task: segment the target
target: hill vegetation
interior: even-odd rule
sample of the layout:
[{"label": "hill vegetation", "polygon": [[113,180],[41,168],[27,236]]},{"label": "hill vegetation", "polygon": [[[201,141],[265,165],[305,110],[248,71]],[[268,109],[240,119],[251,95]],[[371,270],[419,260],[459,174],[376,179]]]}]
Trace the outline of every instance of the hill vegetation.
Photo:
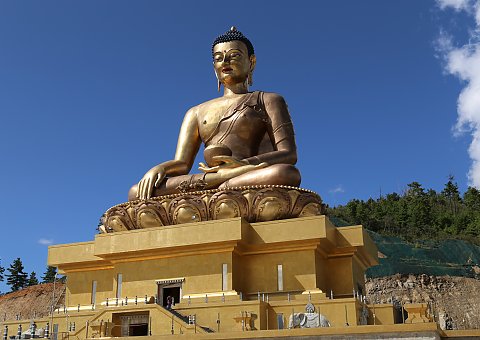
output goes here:
[{"label": "hill vegetation", "polygon": [[419,182],[411,182],[403,193],[391,193],[376,199],[371,198],[366,201],[357,199],[353,199],[345,205],[331,208],[327,208],[327,214],[338,224],[350,225],[355,224],[361,224],[366,228],[382,235],[397,236],[409,242],[416,243],[419,239],[440,240],[452,238],[466,240],[478,245],[480,244],[480,190],[470,186],[462,196],[452,175],[440,193],[432,189],[425,190]]},{"label": "hill vegetation", "polygon": [[[52,283],[57,280],[64,281],[63,277],[56,278],[57,273],[57,269],[54,267],[47,266],[46,272],[45,272],[41,282],[38,279],[35,271],[32,271],[29,276],[24,270],[23,262],[20,258],[16,258],[12,263],[7,269],[8,274],[4,274],[6,270],[0,264],[0,282],[4,281],[6,276],[7,285],[9,285],[12,293],[28,287],[37,285],[41,283]],[[4,293],[0,292],[0,296]]]},{"label": "hill vegetation", "polygon": [[411,182],[403,194],[392,193],[377,199],[361,200],[353,199],[345,205],[327,209],[327,213],[334,224],[340,227],[345,225],[362,224],[368,231],[379,250],[379,265],[368,269],[366,277],[375,278],[397,274],[424,274],[438,276],[447,275],[480,278],[480,191],[470,186],[462,196],[453,177],[450,176],[442,192],[437,192],[432,189],[425,190],[419,182]]}]

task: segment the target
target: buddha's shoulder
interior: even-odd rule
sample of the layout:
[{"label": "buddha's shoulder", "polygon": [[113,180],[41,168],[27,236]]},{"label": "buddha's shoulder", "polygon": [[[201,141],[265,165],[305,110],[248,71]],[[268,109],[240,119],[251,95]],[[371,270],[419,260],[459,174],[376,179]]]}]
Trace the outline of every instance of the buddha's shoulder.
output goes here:
[{"label": "buddha's shoulder", "polygon": [[262,98],[265,104],[285,104],[285,100],[283,96],[277,93],[271,92],[263,92],[262,90]]},{"label": "buddha's shoulder", "polygon": [[224,102],[224,98],[222,97],[217,97],[219,98],[214,98],[205,102],[199,104],[190,108],[188,111],[189,112],[197,114],[202,112],[207,111],[213,107],[215,107]]}]

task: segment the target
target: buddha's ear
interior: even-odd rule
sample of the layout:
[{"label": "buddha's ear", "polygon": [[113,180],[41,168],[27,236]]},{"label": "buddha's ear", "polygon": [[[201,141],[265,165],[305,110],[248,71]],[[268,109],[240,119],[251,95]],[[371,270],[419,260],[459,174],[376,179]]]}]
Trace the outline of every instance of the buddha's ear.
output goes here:
[{"label": "buddha's ear", "polygon": [[256,65],[256,57],[253,53],[252,56],[251,54],[249,58],[250,60],[250,72],[254,72],[253,71]]}]

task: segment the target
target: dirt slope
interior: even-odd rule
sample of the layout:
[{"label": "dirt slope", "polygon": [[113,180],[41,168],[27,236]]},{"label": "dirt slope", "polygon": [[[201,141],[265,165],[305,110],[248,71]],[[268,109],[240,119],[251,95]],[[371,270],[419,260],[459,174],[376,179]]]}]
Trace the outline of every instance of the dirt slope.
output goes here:
[{"label": "dirt slope", "polygon": [[377,303],[394,303],[400,309],[401,302],[406,303],[412,303],[427,302],[432,304],[436,317],[442,328],[461,329],[480,329],[480,280],[462,277],[417,275],[405,275],[397,274],[391,276],[367,279],[366,286],[368,300]]},{"label": "dirt slope", "polygon": [[18,314],[20,319],[30,319],[34,317],[39,318],[48,316],[48,313],[53,300],[55,302],[55,306],[63,304],[63,300],[65,285],[61,283],[55,283],[55,293],[53,296],[54,286],[53,282],[29,287],[19,291],[6,294],[0,297],[0,320],[15,320]]}]

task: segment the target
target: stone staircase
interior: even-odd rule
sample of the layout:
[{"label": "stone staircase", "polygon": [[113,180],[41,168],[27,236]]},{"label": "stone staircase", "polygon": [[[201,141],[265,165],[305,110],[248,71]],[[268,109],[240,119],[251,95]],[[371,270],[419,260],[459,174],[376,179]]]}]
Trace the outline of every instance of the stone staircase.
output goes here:
[{"label": "stone staircase", "polygon": [[[182,314],[173,309],[168,309],[164,307],[161,308],[163,308],[178,318],[182,320],[186,323],[189,324],[189,317]],[[197,324],[197,327],[199,327],[208,333],[215,333],[213,332],[215,331],[210,328],[203,326],[201,326]]]},{"label": "stone staircase", "polygon": [[[112,315],[115,313],[120,313],[124,314],[130,312],[134,313],[140,311],[148,311],[151,316],[154,313],[159,313],[160,317],[164,317],[173,321],[177,329],[179,328],[183,329],[186,333],[211,333],[214,331],[209,328],[198,325],[189,324],[188,316],[185,316],[173,310],[169,310],[156,304],[148,304],[150,305],[136,306],[127,306],[107,308],[99,310],[88,318],[88,326],[89,324],[88,334],[86,329],[87,323],[75,331],[69,334],[69,338],[80,339],[85,339],[87,333],[89,338],[93,335],[92,326],[96,325],[102,320],[112,320]],[[166,335],[171,334],[169,329],[161,334],[151,334],[154,335]]]}]

